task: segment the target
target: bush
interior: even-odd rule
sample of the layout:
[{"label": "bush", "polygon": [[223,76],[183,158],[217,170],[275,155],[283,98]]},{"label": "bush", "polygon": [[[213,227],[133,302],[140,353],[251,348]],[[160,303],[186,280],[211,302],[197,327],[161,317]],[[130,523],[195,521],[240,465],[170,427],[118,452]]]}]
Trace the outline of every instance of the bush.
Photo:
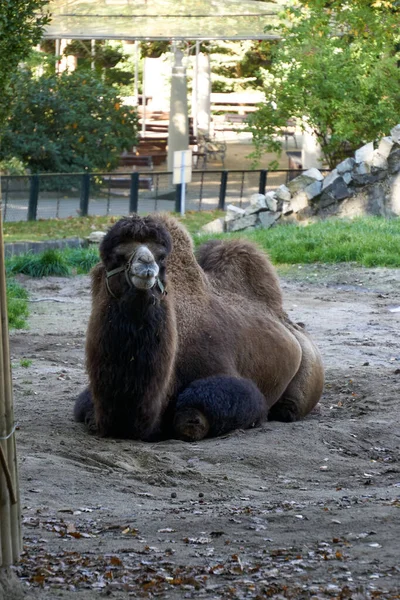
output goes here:
[{"label": "bush", "polygon": [[97,247],[91,247],[86,249],[81,248],[71,249],[65,251],[65,257],[69,265],[75,269],[77,274],[85,274],[89,272],[99,261],[99,253]]},{"label": "bush", "polygon": [[13,257],[7,261],[7,271],[13,274],[20,273],[33,277],[54,276],[67,276],[71,274],[71,270],[63,254],[58,250],[49,249],[42,253],[38,254],[27,253]]},{"label": "bush", "polygon": [[21,329],[26,327],[26,320],[29,314],[28,307],[28,294],[26,290],[12,279],[8,279],[6,288],[7,296],[8,323],[10,329]]},{"label": "bush", "polygon": [[57,173],[91,171],[110,171],[118,165],[120,155],[123,150],[131,148],[137,141],[138,119],[136,109],[122,105],[117,92],[113,87],[105,84],[95,75],[89,71],[76,71],[70,74],[64,73],[58,76],[43,76],[36,79],[28,72],[18,73],[13,81],[15,103],[4,130],[0,152],[0,160],[8,160],[15,157],[29,167],[32,172],[52,172]]},{"label": "bush", "polygon": [[50,249],[38,254],[27,253],[12,257],[6,260],[6,264],[7,272],[11,274],[21,273],[33,277],[56,276],[69,276],[73,274],[86,274],[99,260],[98,248],[77,248],[75,249],[58,250]]}]

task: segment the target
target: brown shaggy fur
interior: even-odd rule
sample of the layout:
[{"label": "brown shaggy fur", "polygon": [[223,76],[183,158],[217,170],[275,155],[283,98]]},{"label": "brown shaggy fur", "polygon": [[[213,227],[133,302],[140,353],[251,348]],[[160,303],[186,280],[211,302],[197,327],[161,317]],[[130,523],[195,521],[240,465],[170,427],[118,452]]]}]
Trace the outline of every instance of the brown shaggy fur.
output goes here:
[{"label": "brown shaggy fur", "polygon": [[[155,215],[142,219],[136,216],[125,220],[118,233],[117,223],[105,239],[101,254],[108,271],[118,265],[129,256],[129,240],[134,241],[139,234],[140,242],[147,242],[145,229],[149,227],[148,238],[154,240],[155,232],[165,231],[165,237],[172,239],[172,246],[163,275],[169,294],[164,296],[157,292],[155,308],[151,309],[149,300],[154,291],[146,293],[146,307],[134,308],[143,296],[132,290],[125,290],[122,276],[113,277],[117,300],[109,296],[105,284],[105,267],[101,264],[94,268],[92,289],[93,303],[87,338],[87,365],[97,427],[102,434],[147,439],[156,433],[167,407],[174,407],[177,396],[194,381],[220,375],[251,380],[263,394],[270,418],[291,421],[305,416],[317,403],[322,392],[324,377],[322,363],[317,349],[305,331],[291,323],[282,308],[282,296],[276,273],[265,255],[255,246],[242,240],[209,242],[199,249],[197,262],[189,235],[175,219],[165,215]],[[148,340],[141,339],[138,333],[140,320],[145,314],[150,332]],[[134,328],[124,328],[124,320],[134,309],[139,317]],[[146,359],[139,360],[139,348],[148,352]],[[159,318],[159,330],[155,333],[153,320]],[[131,361],[131,344],[137,353]],[[136,426],[128,428],[126,423],[133,420]]]},{"label": "brown shaggy fur", "polygon": [[[150,218],[135,217],[121,220],[114,226],[103,240],[100,250],[102,261],[92,271],[92,310],[88,326],[86,348],[86,360],[94,411],[95,425],[100,434],[109,436],[146,439],[152,436],[157,429],[168,400],[176,351],[176,331],[175,314],[172,295],[163,295],[158,288],[144,291],[129,288],[123,272],[114,276],[109,284],[114,297],[110,295],[105,284],[105,272],[124,265],[132,252],[132,241],[149,242],[158,247],[166,256],[171,248],[171,239],[162,224]],[[165,268],[160,260],[160,279],[167,286]],[[94,424],[89,422],[89,426],[92,430]]]}]

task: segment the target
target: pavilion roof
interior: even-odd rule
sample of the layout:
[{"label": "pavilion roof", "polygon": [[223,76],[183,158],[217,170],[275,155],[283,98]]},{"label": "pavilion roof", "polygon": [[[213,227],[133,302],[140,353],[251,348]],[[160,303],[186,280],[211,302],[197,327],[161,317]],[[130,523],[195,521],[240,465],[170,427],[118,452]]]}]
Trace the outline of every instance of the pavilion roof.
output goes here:
[{"label": "pavilion roof", "polygon": [[45,32],[45,38],[144,40],[181,39],[200,40],[221,39],[270,39],[278,36],[271,32],[265,33],[265,27],[276,23],[278,14],[286,0],[265,1],[261,0],[182,0],[178,2],[174,0],[50,0],[49,7],[52,19]]}]

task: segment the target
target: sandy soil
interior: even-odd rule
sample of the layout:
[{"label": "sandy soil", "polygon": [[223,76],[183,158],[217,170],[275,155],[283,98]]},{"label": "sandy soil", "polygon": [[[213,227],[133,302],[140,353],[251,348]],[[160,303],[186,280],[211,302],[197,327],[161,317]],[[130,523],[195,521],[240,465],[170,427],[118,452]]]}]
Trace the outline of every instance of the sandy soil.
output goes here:
[{"label": "sandy soil", "polygon": [[[12,333],[11,342],[19,452],[25,550],[17,572],[30,594],[41,599],[144,598],[278,598],[400,598],[399,524],[400,494],[400,451],[399,408],[400,356],[398,334],[400,314],[389,310],[399,305],[400,270],[313,266],[286,272],[282,280],[286,307],[293,319],[305,323],[322,350],[326,367],[326,387],[320,407],[302,422],[292,424],[268,423],[258,429],[237,431],[225,437],[190,444],[175,440],[154,444],[91,438],[72,418],[73,398],[87,382],[83,366],[85,331],[90,305],[88,278],[22,280],[32,295],[30,330]],[[33,361],[27,368],[20,365],[21,358]]]}]

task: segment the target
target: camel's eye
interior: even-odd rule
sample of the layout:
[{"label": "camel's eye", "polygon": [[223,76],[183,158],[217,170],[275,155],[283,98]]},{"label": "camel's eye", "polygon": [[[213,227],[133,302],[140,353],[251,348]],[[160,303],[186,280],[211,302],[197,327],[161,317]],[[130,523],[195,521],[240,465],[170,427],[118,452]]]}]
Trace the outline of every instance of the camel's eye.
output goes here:
[{"label": "camel's eye", "polygon": [[160,262],[166,261],[165,260],[166,258],[166,254],[165,253],[161,253],[158,258]]}]

